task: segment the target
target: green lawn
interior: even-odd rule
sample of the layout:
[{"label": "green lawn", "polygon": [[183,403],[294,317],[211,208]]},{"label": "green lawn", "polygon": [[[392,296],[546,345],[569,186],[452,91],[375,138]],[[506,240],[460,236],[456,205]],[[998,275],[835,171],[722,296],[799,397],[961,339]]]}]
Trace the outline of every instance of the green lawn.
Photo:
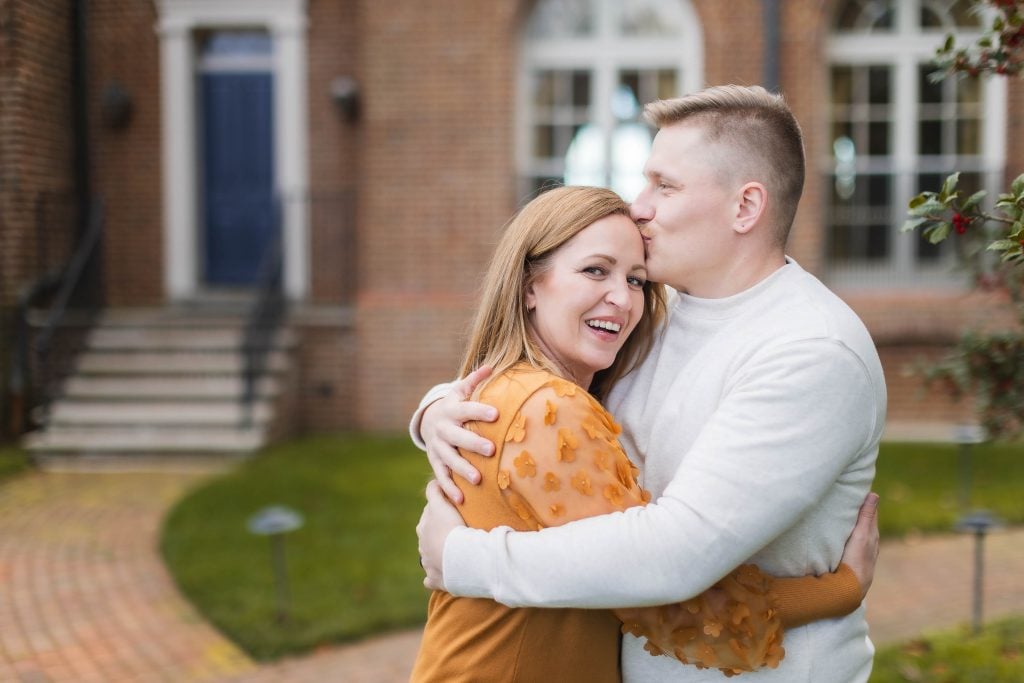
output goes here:
[{"label": "green lawn", "polygon": [[927,635],[903,644],[882,649],[877,654],[870,683],[1020,683],[1024,678],[1024,618],[1015,618],[990,624],[976,637],[965,627],[950,631]]},{"label": "green lawn", "polygon": [[[379,437],[340,435],[305,439],[276,446],[243,465],[239,470],[211,482],[182,499],[166,520],[162,544],[163,553],[183,590],[207,617],[256,658],[270,658],[405,625],[423,622],[427,596],[418,564],[414,528],[423,503],[422,491],[430,472],[424,457],[410,445],[406,436]],[[883,535],[889,537],[914,532],[948,532],[959,513],[957,447],[938,445],[885,444],[880,456],[875,488],[882,496],[880,518]],[[973,504],[993,509],[1010,522],[1024,523],[1024,445],[974,448]],[[275,601],[268,540],[251,536],[244,526],[250,515],[268,504],[285,504],[303,513],[307,524],[287,539],[292,598],[292,620],[281,625],[274,621]]]},{"label": "green lawn", "polygon": [[[267,658],[395,627],[423,623],[427,594],[423,587],[414,528],[424,501],[422,491],[430,473],[424,457],[409,444],[407,437],[348,436],[312,438],[276,446],[236,471],[191,493],[176,506],[165,522],[162,544],[163,554],[183,590],[215,624],[256,658]],[[268,504],[284,504],[304,514],[306,526],[288,536],[286,545],[292,602],[291,621],[280,625],[274,620],[275,597],[268,539],[251,536],[246,529],[247,518]]]},{"label": "green lawn", "polygon": [[[874,488],[881,496],[880,509],[880,529],[883,536],[899,536],[912,532],[948,532],[964,511],[960,504],[961,486],[959,446],[943,444],[882,444]],[[971,449],[971,485],[970,507],[990,509],[1009,523],[1024,524],[1024,443],[976,446]]]},{"label": "green lawn", "polygon": [[16,446],[10,445],[0,445],[0,481],[22,472],[29,468],[29,461],[25,452]]}]

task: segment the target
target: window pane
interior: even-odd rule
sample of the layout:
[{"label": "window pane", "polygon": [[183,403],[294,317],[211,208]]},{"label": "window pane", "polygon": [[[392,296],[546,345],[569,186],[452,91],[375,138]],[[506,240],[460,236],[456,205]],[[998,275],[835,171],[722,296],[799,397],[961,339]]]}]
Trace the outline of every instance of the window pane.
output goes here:
[{"label": "window pane", "polygon": [[977,120],[959,120],[956,126],[956,150],[958,155],[975,155],[980,154],[981,150],[980,129],[980,122]]},{"label": "window pane", "polygon": [[971,0],[956,0],[953,4],[950,10],[950,14],[956,26],[966,28],[981,28],[981,16]]},{"label": "window pane", "polygon": [[583,37],[592,33],[594,29],[594,17],[595,13],[594,0],[541,0],[532,12],[527,27],[527,35],[532,38]]},{"label": "window pane", "polygon": [[534,156],[541,158],[549,158],[555,156],[555,127],[550,125],[540,125],[535,127],[535,131]]},{"label": "window pane", "polygon": [[574,106],[579,107],[588,107],[590,103],[590,73],[583,71],[577,71],[572,73],[572,101]]},{"label": "window pane", "polygon": [[872,104],[887,104],[891,102],[890,93],[890,74],[891,72],[889,67],[871,67],[869,70],[869,102]]},{"label": "window pane", "polygon": [[884,156],[890,154],[889,133],[889,124],[886,120],[881,122],[871,122],[869,125],[869,133],[868,154],[872,156]]},{"label": "window pane", "polygon": [[544,71],[536,74],[534,81],[534,103],[537,108],[547,109],[551,107],[555,104],[555,73],[551,71]]},{"label": "window pane", "polygon": [[[659,70],[658,73],[657,99],[669,99],[680,95],[677,77],[677,72],[674,70]],[[643,105],[647,102],[641,102]]]},{"label": "window pane", "polygon": [[260,31],[232,31],[216,31],[200,35],[200,52],[203,57],[229,55],[268,55],[272,53],[272,40],[268,33]]},{"label": "window pane", "polygon": [[944,99],[943,94],[945,81],[934,81],[929,75],[936,70],[934,64],[924,64],[919,66],[918,71],[918,79],[920,96],[919,101],[926,104],[941,103]]},{"label": "window pane", "polygon": [[938,155],[943,153],[942,136],[942,121],[919,121],[919,155]]},{"label": "window pane", "polygon": [[619,24],[619,29],[622,34],[628,36],[643,36],[648,37],[677,35],[682,33],[682,29],[678,24],[676,15],[666,5],[663,0],[618,0],[616,4],[620,7]]},{"label": "window pane", "polygon": [[865,226],[837,225],[832,227],[830,238],[829,255],[832,261],[842,263],[871,262],[885,261],[889,255],[889,226],[877,224]]},{"label": "window pane", "polygon": [[846,105],[852,103],[853,99],[853,81],[852,68],[847,66],[837,66],[832,68],[832,101],[834,105]]},{"label": "window pane", "polygon": [[922,6],[920,14],[920,26],[925,29],[941,29],[943,25],[941,17],[932,9],[926,6]]},{"label": "window pane", "polygon": [[835,29],[841,31],[892,31],[894,17],[892,0],[847,0],[840,3],[835,15]]}]

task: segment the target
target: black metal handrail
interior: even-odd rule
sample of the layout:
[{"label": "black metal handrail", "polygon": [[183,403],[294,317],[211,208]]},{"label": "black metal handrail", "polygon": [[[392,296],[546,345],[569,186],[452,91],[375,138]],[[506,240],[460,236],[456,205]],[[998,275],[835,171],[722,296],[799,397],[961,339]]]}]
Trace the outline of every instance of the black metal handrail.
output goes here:
[{"label": "black metal handrail", "polygon": [[[99,278],[99,251],[103,230],[103,205],[99,200],[93,200],[90,205],[87,227],[65,267],[45,273],[27,286],[19,295],[15,311],[15,333],[8,387],[12,405],[12,432],[21,433],[38,422],[34,417],[38,409],[48,404],[55,394],[57,382],[66,373],[70,358],[102,305]],[[75,325],[80,338],[62,340],[65,351],[62,358],[53,358],[53,352],[58,336],[65,328],[68,310],[74,306],[81,314]],[[32,311],[52,296],[52,302],[38,335],[33,339]],[[46,226],[38,225],[37,232],[43,232]]]},{"label": "black metal handrail", "polygon": [[275,201],[274,233],[261,262],[257,281],[256,298],[248,314],[242,339],[241,348],[244,357],[243,376],[243,389],[241,397],[242,428],[250,428],[253,423],[253,413],[257,383],[266,365],[267,354],[273,349],[274,337],[287,310],[287,303],[283,288],[283,251],[281,221],[281,201]]}]

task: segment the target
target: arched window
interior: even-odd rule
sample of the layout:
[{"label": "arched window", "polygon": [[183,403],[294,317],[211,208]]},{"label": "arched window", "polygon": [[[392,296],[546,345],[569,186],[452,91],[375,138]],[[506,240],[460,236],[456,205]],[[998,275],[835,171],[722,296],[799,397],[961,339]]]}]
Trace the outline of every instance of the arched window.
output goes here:
[{"label": "arched window", "polygon": [[1002,79],[976,80],[950,78],[937,82],[929,75],[936,69],[931,62],[946,33],[954,33],[962,43],[972,42],[986,23],[965,0],[845,0],[836,7],[828,49],[830,90],[829,222],[826,240],[830,282],[835,285],[868,286],[933,286],[951,282],[952,245],[932,246],[915,234],[899,233],[909,198],[926,189],[938,190],[945,175],[961,170],[961,188],[997,190],[1005,159],[1005,84]]},{"label": "arched window", "polygon": [[522,39],[520,64],[517,160],[521,197],[529,197],[547,185],[560,183],[600,185],[613,188],[630,200],[642,186],[641,172],[653,132],[639,120],[642,105],[651,100],[676,96],[702,87],[702,41],[697,16],[687,0],[540,0],[527,20]]}]

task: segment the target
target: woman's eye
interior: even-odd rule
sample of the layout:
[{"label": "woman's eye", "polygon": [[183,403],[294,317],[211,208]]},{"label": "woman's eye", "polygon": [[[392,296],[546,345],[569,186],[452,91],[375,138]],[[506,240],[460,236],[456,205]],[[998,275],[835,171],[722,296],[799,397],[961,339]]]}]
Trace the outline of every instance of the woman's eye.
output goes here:
[{"label": "woman's eye", "polygon": [[608,274],[605,268],[598,266],[589,266],[591,267],[584,268],[583,272],[590,275],[601,276]]},{"label": "woman's eye", "polygon": [[626,278],[629,286],[636,288],[643,288],[647,281],[642,278],[635,276],[630,276]]}]

